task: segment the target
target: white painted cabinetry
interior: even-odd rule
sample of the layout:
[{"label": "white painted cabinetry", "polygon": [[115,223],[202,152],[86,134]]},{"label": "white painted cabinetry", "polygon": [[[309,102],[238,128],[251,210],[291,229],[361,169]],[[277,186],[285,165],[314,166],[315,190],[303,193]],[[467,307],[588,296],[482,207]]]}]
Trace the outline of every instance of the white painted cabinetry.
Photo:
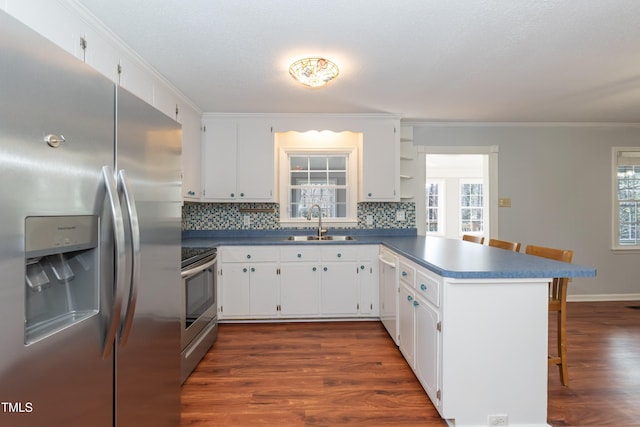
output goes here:
[{"label": "white painted cabinetry", "polygon": [[398,124],[392,120],[382,120],[382,121],[368,124],[366,131],[363,135],[362,166],[360,201],[381,202],[391,202],[400,200],[400,140]]},{"label": "white painted cabinetry", "polygon": [[441,395],[441,383],[440,370],[442,354],[441,349],[441,327],[439,301],[442,284],[442,278],[407,259],[399,256],[399,279],[400,283],[398,303],[399,347],[403,355],[411,367],[436,408],[440,409]]},{"label": "white painted cabinetry", "polygon": [[265,202],[274,201],[274,143],[270,125],[266,121],[258,120],[209,117],[205,117],[203,121],[204,139],[202,168],[203,182],[203,200],[215,202]]},{"label": "white painted cabinetry", "polygon": [[376,263],[377,245],[325,245],[321,243],[316,245],[250,246],[227,246],[219,248],[220,260],[218,291],[221,304],[220,319],[241,319],[376,317],[378,313],[377,304],[377,267]]},{"label": "white painted cabinetry", "polygon": [[320,248],[314,246],[281,246],[280,251],[280,315],[284,317],[307,316],[314,317],[320,314],[320,293],[321,273],[319,265]]},{"label": "white painted cabinetry", "polygon": [[321,292],[322,296],[321,311],[325,315],[352,315],[358,313],[359,295],[357,271],[358,246],[326,246],[321,248],[321,261],[322,277]]},{"label": "white painted cabinetry", "polygon": [[279,298],[278,265],[278,254],[272,248],[264,246],[238,246],[236,247],[228,247],[220,251],[221,259],[221,264],[219,268],[219,294],[218,298],[220,302],[219,313],[221,318],[250,318],[275,316],[278,311]]},{"label": "white painted cabinetry", "polygon": [[399,347],[403,355],[411,367],[415,369],[415,353],[416,329],[415,324],[416,320],[415,311],[416,300],[415,285],[415,267],[402,259],[399,264],[400,268],[400,282],[398,302]]},{"label": "white painted cabinetry", "polygon": [[[525,279],[511,278],[497,279],[455,278],[443,277],[394,252],[398,260],[399,279],[398,310],[399,348],[440,415],[452,426],[474,426],[487,425],[489,418],[497,415],[508,417],[509,425],[530,426],[546,425],[546,394],[547,372],[546,354],[547,330],[547,285],[545,279]],[[501,306],[500,316],[492,307]]]}]

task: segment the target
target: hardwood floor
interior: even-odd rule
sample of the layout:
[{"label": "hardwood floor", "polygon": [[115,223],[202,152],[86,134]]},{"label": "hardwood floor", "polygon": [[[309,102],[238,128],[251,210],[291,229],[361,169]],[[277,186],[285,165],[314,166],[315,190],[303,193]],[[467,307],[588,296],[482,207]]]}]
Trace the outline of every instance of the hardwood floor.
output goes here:
[{"label": "hardwood floor", "polygon": [[[400,353],[379,322],[221,324],[217,342],[183,386],[181,426],[369,426],[445,426]],[[568,320],[569,387],[561,386],[556,366],[549,370],[548,422],[553,426],[640,426],[640,309],[626,308],[640,304],[629,302],[603,302],[599,303],[569,303]],[[550,339],[556,336],[550,330]]]}]

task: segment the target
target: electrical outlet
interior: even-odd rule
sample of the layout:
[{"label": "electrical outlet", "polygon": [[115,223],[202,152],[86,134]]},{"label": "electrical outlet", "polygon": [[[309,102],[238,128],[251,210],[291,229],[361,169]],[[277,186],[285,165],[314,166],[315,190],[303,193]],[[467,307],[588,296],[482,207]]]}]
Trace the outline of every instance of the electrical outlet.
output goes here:
[{"label": "electrical outlet", "polygon": [[490,415],[489,418],[488,422],[489,426],[508,426],[508,416],[506,415]]},{"label": "electrical outlet", "polygon": [[371,214],[367,214],[366,217],[366,225],[368,226],[372,226],[374,221],[373,219],[373,215]]},{"label": "electrical outlet", "polygon": [[399,221],[406,221],[406,214],[404,210],[400,210],[396,212],[396,220]]},{"label": "electrical outlet", "polygon": [[245,227],[249,227],[251,224],[251,219],[249,214],[243,216],[243,223]]}]

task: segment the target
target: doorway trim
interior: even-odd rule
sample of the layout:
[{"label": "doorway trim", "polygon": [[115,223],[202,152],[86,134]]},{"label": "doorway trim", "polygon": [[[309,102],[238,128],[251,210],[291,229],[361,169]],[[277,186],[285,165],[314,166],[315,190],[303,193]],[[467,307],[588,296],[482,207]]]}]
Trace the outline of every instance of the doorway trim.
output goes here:
[{"label": "doorway trim", "polygon": [[497,145],[485,146],[443,146],[415,145],[416,151],[422,157],[419,163],[420,175],[423,181],[422,190],[416,194],[416,211],[417,233],[420,235],[426,235],[425,225],[426,221],[426,204],[424,186],[424,181],[426,178],[426,154],[480,154],[488,156],[489,194],[489,218],[490,236],[494,238],[499,238],[498,231],[498,193],[498,160],[499,148]]}]

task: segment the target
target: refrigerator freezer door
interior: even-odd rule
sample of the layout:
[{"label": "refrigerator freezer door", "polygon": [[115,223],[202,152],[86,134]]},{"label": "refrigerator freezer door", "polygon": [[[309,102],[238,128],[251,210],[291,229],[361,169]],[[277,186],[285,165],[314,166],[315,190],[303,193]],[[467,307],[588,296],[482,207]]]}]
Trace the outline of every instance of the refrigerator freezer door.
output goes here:
[{"label": "refrigerator freezer door", "polygon": [[[1,426],[113,426],[113,358],[102,359],[107,314],[113,293],[113,256],[111,216],[106,206],[102,166],[114,164],[114,84],[8,15],[0,10],[0,201],[0,314],[0,397],[3,403],[0,418]],[[26,217],[59,217],[79,216],[95,217],[101,225],[96,246],[86,254],[34,257],[28,260],[25,251]],[[36,323],[32,337],[28,337],[25,314],[27,297],[31,300],[29,310],[38,322],[52,321],[57,309],[64,323],[47,326],[41,334]],[[77,316],[75,292],[83,293],[85,309]]]},{"label": "refrigerator freezer door", "polygon": [[[140,250],[137,280],[133,279],[130,304],[124,306],[122,332],[117,347],[116,405],[118,426],[175,426],[179,424],[180,404],[180,285],[181,159],[181,129],[179,124],[125,90],[117,88],[117,154],[116,165],[119,176],[121,199],[125,201],[123,182],[129,182],[129,192],[134,196],[138,222]],[[130,312],[135,303],[135,314],[131,317],[127,316],[127,308]],[[125,217],[133,211],[122,205]],[[136,256],[128,256],[129,260],[135,260]],[[132,320],[131,324],[126,323],[127,318]],[[129,265],[128,270],[137,271]]]}]

